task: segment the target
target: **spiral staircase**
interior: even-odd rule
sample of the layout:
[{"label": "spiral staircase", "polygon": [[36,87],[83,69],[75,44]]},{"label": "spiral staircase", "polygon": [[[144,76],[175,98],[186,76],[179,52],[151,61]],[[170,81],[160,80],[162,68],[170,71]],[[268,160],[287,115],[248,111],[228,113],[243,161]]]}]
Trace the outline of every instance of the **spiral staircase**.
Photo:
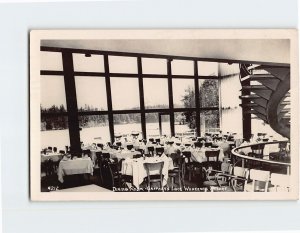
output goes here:
[{"label": "spiral staircase", "polygon": [[291,117],[290,110],[290,66],[273,66],[261,65],[241,64],[240,66],[241,74],[240,79],[242,87],[240,99],[242,100],[242,104],[240,105],[243,109],[243,114],[252,114],[259,118],[269,125],[275,131],[285,137],[290,138],[290,121]]}]

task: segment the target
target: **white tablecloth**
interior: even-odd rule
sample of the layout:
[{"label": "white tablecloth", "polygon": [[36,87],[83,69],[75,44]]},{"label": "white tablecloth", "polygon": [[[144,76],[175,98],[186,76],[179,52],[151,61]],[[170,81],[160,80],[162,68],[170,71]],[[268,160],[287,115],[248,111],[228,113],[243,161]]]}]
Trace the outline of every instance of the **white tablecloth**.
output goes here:
[{"label": "white tablecloth", "polygon": [[[162,173],[164,176],[163,184],[164,186],[167,182],[168,178],[168,170],[170,170],[174,169],[173,163],[172,159],[164,155],[161,157],[154,157],[134,159],[125,159],[122,164],[122,168],[121,170],[122,174],[127,175],[133,176],[133,185],[137,188],[139,188],[139,185],[143,182],[145,177],[147,177],[147,173],[145,168],[144,167],[144,163],[155,163],[163,161],[164,163]],[[157,167],[157,170],[154,170],[150,171],[150,175],[159,174],[159,170]]]},{"label": "white tablecloth", "polygon": [[206,162],[207,160],[206,155],[205,157],[205,152],[208,151],[212,151],[219,150],[219,161],[223,161],[224,157],[224,153],[222,148],[215,148],[217,149],[211,148],[202,148],[198,149],[187,149],[183,151],[191,151],[191,157],[192,161],[199,162],[199,163]]},{"label": "white tablecloth", "polygon": [[59,153],[51,153],[47,154],[41,154],[41,162],[45,162],[46,160],[50,159],[55,162],[60,161],[58,160],[62,159],[63,155]]},{"label": "white tablecloth", "polygon": [[133,151],[123,150],[121,151],[115,151],[110,153],[110,157],[113,158],[117,158],[118,160],[125,159],[132,159],[134,155],[139,154],[141,153],[138,151]]},{"label": "white tablecloth", "polygon": [[89,158],[77,158],[79,159],[71,160],[63,161],[63,160],[59,163],[58,172],[57,170],[58,179],[62,184],[64,181],[63,177],[66,175],[83,174],[87,173],[92,175],[93,173],[93,164],[91,159]]}]

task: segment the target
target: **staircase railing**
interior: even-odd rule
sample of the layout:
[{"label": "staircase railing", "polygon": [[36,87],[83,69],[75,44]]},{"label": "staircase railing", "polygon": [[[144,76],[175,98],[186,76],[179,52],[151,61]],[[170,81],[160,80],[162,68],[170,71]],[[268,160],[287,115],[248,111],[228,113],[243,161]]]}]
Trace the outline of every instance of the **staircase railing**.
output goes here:
[{"label": "staircase railing", "polygon": [[285,166],[287,169],[287,174],[290,174],[290,170],[291,164],[290,162],[286,162],[273,160],[261,158],[252,157],[244,154],[242,154],[238,151],[245,148],[248,148],[255,145],[263,145],[274,144],[285,143],[289,144],[289,141],[285,140],[282,141],[267,142],[261,143],[250,144],[243,146],[237,147],[231,150],[232,155],[236,157],[236,158],[233,159],[235,164],[240,163],[241,161],[241,166],[244,167],[245,167],[245,162],[248,160],[255,161],[263,163],[272,164],[283,166]]}]

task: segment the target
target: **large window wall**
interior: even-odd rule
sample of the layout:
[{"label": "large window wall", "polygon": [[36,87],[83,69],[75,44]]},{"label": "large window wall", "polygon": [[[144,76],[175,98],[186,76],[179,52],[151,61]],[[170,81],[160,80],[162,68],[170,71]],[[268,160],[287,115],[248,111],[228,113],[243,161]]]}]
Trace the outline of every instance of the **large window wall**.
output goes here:
[{"label": "large window wall", "polygon": [[[219,83],[218,72],[216,71],[217,63],[200,61],[196,58],[114,52],[107,52],[92,50],[68,49],[59,48],[41,47],[41,100],[42,130],[56,130],[56,127],[50,127],[48,122],[55,118],[63,119],[60,129],[69,132],[69,137],[64,140],[64,144],[69,145],[76,151],[80,149],[80,142],[90,143],[95,140],[114,141],[114,134],[130,135],[133,131],[139,133],[141,138],[161,135],[174,136],[179,134],[183,135],[189,131],[198,136],[211,129],[219,128]],[[51,112],[51,108],[56,110]]]}]

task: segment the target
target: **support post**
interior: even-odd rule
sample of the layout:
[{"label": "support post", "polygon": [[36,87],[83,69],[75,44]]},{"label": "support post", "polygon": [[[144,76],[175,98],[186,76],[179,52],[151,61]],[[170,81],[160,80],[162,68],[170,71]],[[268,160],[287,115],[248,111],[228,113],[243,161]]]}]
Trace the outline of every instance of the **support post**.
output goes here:
[{"label": "support post", "polygon": [[104,60],[105,78],[106,83],[107,101],[108,115],[109,123],[110,139],[113,144],[114,141],[114,126],[112,108],[112,102],[111,89],[111,85],[109,73],[109,64],[108,55],[104,55]]},{"label": "support post", "polygon": [[69,135],[70,139],[71,153],[73,155],[77,155],[81,154],[80,134],[79,130],[78,111],[76,93],[75,81],[74,72],[73,59],[72,52],[67,51],[63,51],[62,53],[63,65],[64,75],[65,91],[68,117]]},{"label": "support post", "polygon": [[172,78],[172,70],[171,63],[172,59],[168,59],[167,62],[167,66],[168,84],[169,102],[170,118],[170,122],[171,136],[175,136],[175,128],[174,113],[173,96]]}]

